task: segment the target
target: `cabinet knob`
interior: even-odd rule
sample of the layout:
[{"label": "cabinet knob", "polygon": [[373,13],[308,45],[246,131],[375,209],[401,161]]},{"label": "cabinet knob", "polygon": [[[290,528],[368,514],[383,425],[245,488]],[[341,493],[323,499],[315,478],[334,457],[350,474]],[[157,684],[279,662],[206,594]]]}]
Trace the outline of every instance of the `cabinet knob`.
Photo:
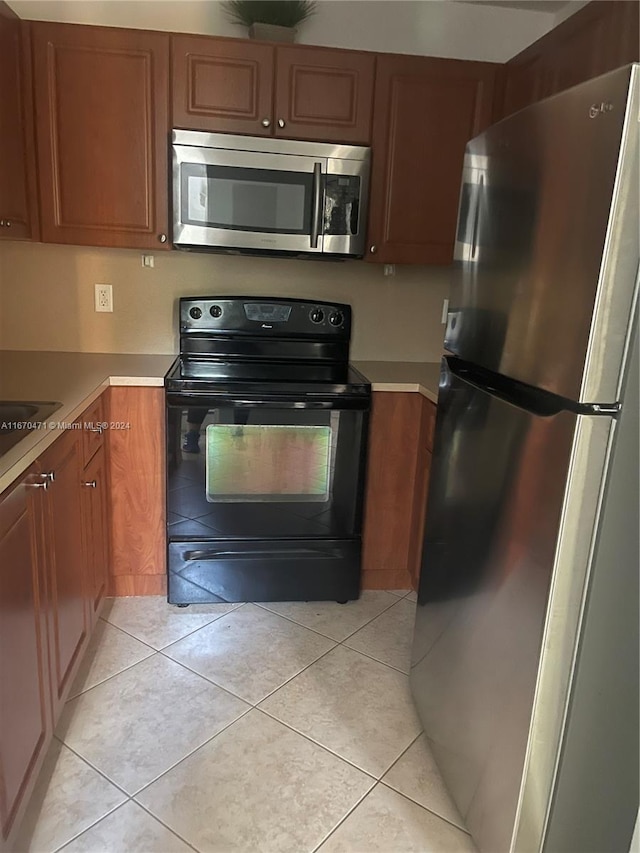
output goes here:
[{"label": "cabinet knob", "polygon": [[5,221],[4,219],[0,219],[0,227],[3,227],[5,225]]},{"label": "cabinet knob", "polygon": [[284,128],[286,123],[284,119],[280,118],[277,123],[280,128]]},{"label": "cabinet knob", "polygon": [[81,484],[85,487],[86,487],[95,489],[97,486],[97,482],[95,479],[91,481],[86,481]]},{"label": "cabinet knob", "polygon": [[167,238],[166,234],[163,233],[158,236],[158,238],[160,243],[164,243],[163,244],[167,242]]},{"label": "cabinet knob", "polygon": [[7,220],[5,222],[5,226],[7,227],[11,227],[11,221]]},{"label": "cabinet knob", "polygon": [[373,244],[374,245],[371,245],[369,250],[371,254],[375,254],[377,251],[377,245]]},{"label": "cabinet knob", "polygon": [[270,127],[271,122],[270,119],[266,118],[263,118],[261,122],[262,126],[266,128]]}]

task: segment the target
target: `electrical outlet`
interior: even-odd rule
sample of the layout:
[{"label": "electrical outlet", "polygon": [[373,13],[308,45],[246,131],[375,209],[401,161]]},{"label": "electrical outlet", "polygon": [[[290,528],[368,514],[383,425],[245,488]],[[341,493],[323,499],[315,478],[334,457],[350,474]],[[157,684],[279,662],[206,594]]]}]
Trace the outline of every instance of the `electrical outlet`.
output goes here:
[{"label": "electrical outlet", "polygon": [[95,284],[95,312],[113,312],[112,286],[109,284]]}]

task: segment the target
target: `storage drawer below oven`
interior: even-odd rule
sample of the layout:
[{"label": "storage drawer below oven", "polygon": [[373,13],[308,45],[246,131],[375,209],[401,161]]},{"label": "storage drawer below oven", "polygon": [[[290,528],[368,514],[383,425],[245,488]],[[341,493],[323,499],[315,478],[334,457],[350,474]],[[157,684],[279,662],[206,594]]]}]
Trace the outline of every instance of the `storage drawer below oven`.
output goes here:
[{"label": "storage drawer below oven", "polygon": [[168,601],[173,604],[184,604],[212,602],[353,600],[358,598],[360,586],[361,538],[343,540],[215,540],[168,542]]}]

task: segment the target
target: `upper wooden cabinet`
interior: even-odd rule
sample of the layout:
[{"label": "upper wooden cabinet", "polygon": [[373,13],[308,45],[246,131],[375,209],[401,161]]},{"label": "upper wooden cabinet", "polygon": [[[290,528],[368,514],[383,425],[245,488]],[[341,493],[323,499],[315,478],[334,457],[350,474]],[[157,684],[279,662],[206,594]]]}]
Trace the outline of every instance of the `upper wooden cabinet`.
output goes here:
[{"label": "upper wooden cabinet", "polygon": [[276,52],[275,117],[276,122],[275,133],[288,138],[307,139],[335,142],[369,144],[371,137],[371,123],[375,60],[372,54],[338,50],[290,46],[278,48]]},{"label": "upper wooden cabinet", "polygon": [[378,58],[374,102],[373,151],[367,260],[384,263],[447,264],[452,262],[460,183],[465,146],[468,140],[491,124],[497,64],[393,55],[383,55]]},{"label": "upper wooden cabinet", "polygon": [[0,3],[0,239],[33,239],[38,237],[38,219],[30,55],[30,46],[28,36],[28,25],[20,21],[4,3]]},{"label": "upper wooden cabinet", "polygon": [[194,36],[174,36],[172,40],[173,106],[173,123],[176,128],[360,144],[369,144],[371,135],[371,117],[375,59],[374,54],[303,46],[275,46],[265,43]]},{"label": "upper wooden cabinet", "polygon": [[168,99],[169,35],[144,31],[59,24],[37,23],[32,25],[42,238],[46,242],[137,248],[168,248]]},{"label": "upper wooden cabinet", "polygon": [[640,59],[639,18],[639,6],[637,1],[617,0],[595,0],[564,21],[556,28],[508,62],[502,115],[508,115],[537,101],[589,79]]}]

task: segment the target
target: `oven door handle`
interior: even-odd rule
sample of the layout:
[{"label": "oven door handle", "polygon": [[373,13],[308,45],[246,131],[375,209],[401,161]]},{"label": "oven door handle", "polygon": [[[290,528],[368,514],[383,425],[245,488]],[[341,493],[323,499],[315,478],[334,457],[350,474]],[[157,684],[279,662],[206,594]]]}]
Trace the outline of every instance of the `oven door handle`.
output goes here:
[{"label": "oven door handle", "polygon": [[317,248],[321,225],[322,205],[322,178],[321,174],[322,166],[321,162],[315,162],[313,169],[313,182],[312,211],[310,241],[311,248]]},{"label": "oven door handle", "polygon": [[370,406],[370,396],[335,395],[335,397],[303,398],[298,397],[248,398],[217,396],[205,392],[200,395],[192,393],[186,395],[177,393],[167,393],[166,400],[168,406],[209,408],[210,409],[225,407],[236,408],[285,409],[358,410],[368,410]]}]

